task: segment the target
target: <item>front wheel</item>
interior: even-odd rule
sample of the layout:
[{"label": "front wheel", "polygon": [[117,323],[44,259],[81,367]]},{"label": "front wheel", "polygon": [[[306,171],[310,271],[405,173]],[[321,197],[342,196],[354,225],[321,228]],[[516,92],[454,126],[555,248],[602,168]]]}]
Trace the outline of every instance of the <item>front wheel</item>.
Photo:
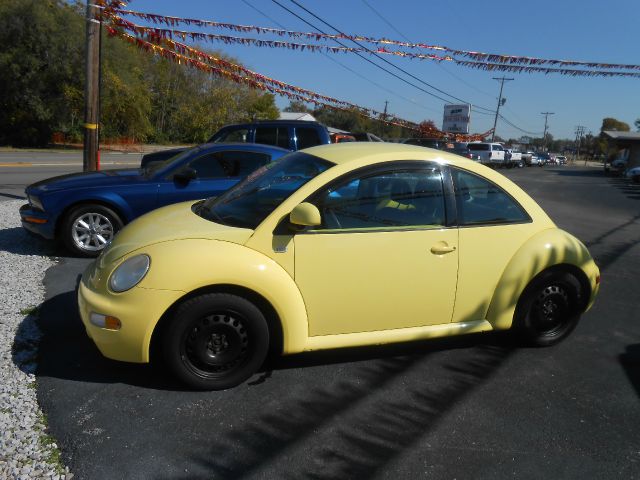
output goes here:
[{"label": "front wheel", "polygon": [[525,289],[516,309],[514,326],[522,339],[531,346],[550,346],[560,342],[570,334],[576,326],[579,320],[581,312],[578,304],[579,300],[580,284],[572,275],[564,273],[547,273],[536,279]]},{"label": "front wheel", "polygon": [[77,207],[70,211],[64,220],[61,229],[62,240],[68,250],[80,256],[87,257],[96,257],[113,239],[116,233],[123,227],[123,223],[119,216],[111,209],[97,204],[85,204]]},{"label": "front wheel", "polygon": [[177,308],[168,326],[163,333],[163,353],[166,364],[180,380],[191,387],[202,390],[221,390],[233,387],[243,382],[256,372],[266,358],[269,345],[269,330],[265,317],[255,305],[243,297],[224,293],[213,293],[203,295],[190,299]]}]

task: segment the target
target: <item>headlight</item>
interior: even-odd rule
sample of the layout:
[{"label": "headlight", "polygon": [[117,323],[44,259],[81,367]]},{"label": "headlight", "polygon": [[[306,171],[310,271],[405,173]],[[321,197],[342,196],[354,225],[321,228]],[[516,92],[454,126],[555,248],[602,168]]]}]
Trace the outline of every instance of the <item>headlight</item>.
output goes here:
[{"label": "headlight", "polygon": [[125,261],[116,268],[111,275],[109,282],[109,286],[112,291],[119,293],[130,289],[139,283],[144,278],[148,271],[150,266],[150,257],[144,254],[140,254],[130,258]]},{"label": "headlight", "polygon": [[31,205],[37,209],[44,211],[43,205],[38,197],[32,195],[28,195],[28,200]]}]

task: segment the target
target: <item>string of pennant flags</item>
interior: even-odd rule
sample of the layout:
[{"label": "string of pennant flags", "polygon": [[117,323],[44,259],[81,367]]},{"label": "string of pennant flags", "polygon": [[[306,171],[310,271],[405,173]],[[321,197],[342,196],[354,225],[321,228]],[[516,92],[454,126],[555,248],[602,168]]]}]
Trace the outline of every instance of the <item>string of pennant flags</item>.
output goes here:
[{"label": "string of pennant flags", "polygon": [[[216,22],[209,20],[176,17],[116,8],[111,8],[114,15],[126,15],[141,19],[153,24],[174,27],[180,25],[229,30],[240,33],[269,34],[296,39],[303,38],[316,41],[327,40],[350,40],[377,45],[374,52],[414,59],[442,61],[449,61],[464,67],[522,73],[559,74],[573,76],[633,77],[640,79],[640,65],[553,59],[490,53],[457,49],[435,44],[417,43],[358,35],[336,34],[327,34],[316,32],[302,32],[258,26]],[[367,52],[371,53],[371,49],[352,47],[338,47],[305,43],[266,40],[244,37],[238,37],[155,27],[157,33],[164,36],[175,36],[199,40],[252,45],[274,48],[287,48],[295,50],[323,51],[332,53],[351,52]],[[389,49],[389,45],[411,49],[433,50],[442,54],[428,54]],[[154,27],[136,26],[140,29],[153,29]]]},{"label": "string of pennant flags", "polygon": [[[112,36],[119,37],[145,51],[162,57],[179,64],[183,64],[197,69],[256,89],[318,106],[322,106],[334,109],[354,111],[364,117],[377,120],[389,125],[399,126],[425,134],[423,126],[371,109],[358,106],[354,104],[318,94],[312,91],[291,85],[254,72],[239,65],[218,58],[189,46],[173,40],[164,38],[155,38],[159,43],[151,42],[152,38],[146,39],[131,35],[111,25],[106,25],[107,33]],[[485,133],[468,135],[460,134],[452,134],[435,129],[430,129],[428,135],[440,138],[447,137],[456,141],[472,141],[481,140],[491,134],[491,130]]]}]

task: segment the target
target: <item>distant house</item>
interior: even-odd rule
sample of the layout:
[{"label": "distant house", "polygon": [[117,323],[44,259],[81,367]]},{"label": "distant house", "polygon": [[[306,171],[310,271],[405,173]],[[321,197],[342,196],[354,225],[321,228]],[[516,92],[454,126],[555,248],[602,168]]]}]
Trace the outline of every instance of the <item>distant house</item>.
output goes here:
[{"label": "distant house", "polygon": [[612,131],[603,131],[603,133],[606,138],[609,145],[609,149],[613,150],[614,147],[619,150],[628,150],[628,159],[627,168],[631,168],[636,166],[640,166],[640,132]]},{"label": "distant house", "polygon": [[315,117],[309,113],[305,112],[280,112],[279,120],[293,120],[312,121],[316,121]]}]

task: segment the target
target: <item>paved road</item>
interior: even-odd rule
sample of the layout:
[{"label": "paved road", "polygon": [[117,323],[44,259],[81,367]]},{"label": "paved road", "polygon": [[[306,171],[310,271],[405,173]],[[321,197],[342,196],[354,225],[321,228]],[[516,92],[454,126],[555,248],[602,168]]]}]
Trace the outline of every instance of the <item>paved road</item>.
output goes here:
[{"label": "paved road", "polygon": [[500,336],[486,335],[401,346],[300,355],[277,362],[242,386],[221,393],[186,392],[151,367],[122,364],[102,358],[84,333],[76,311],[73,287],[87,261],[66,259],[46,273],[47,298],[40,317],[44,334],[39,358],[38,395],[64,459],[80,479],[147,478],[314,478],[318,479],[367,478],[639,478],[640,470],[640,315],[638,308],[638,273],[640,269],[640,187],[603,177],[597,169],[565,168],[511,170],[506,173],[541,203],[559,225],[585,240],[601,268],[603,281],[599,299],[570,338],[556,347],[544,349],[517,349]]},{"label": "paved road", "polygon": [[[27,185],[48,178],[69,173],[82,172],[82,152],[74,150],[68,151],[0,151],[0,201],[9,199],[24,198],[24,190]],[[126,168],[139,166],[142,154],[130,153],[101,153],[101,169]]]}]

